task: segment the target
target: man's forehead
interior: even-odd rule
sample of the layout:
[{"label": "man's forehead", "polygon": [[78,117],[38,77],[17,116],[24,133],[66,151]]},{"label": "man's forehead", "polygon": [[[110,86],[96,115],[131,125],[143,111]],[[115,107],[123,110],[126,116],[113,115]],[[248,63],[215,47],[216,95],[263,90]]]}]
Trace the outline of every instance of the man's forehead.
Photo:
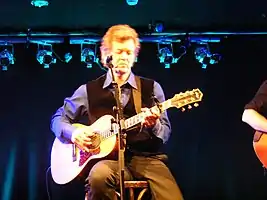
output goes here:
[{"label": "man's forehead", "polygon": [[135,48],[135,45],[133,40],[127,40],[125,41],[120,42],[118,41],[113,41],[112,44],[113,48],[125,49],[128,48],[128,49],[131,48]]}]

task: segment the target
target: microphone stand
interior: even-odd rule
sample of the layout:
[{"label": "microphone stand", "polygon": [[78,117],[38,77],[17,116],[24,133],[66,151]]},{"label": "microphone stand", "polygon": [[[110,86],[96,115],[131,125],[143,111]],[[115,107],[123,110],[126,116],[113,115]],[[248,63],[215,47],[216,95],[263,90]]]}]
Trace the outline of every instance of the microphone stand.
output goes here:
[{"label": "microphone stand", "polygon": [[114,110],[115,114],[115,120],[113,119],[111,123],[113,124],[113,123],[117,124],[118,130],[117,128],[118,148],[118,160],[119,168],[120,186],[120,200],[124,200],[125,198],[124,176],[125,168],[125,160],[124,155],[126,143],[126,134],[125,123],[123,115],[123,110],[122,105],[120,101],[121,97],[121,92],[117,82],[116,83],[115,78],[113,70],[113,66],[111,62],[112,61],[112,57],[111,56],[107,58],[107,62],[106,62],[111,72],[112,78],[112,84],[115,90],[115,93],[116,105],[113,110]]}]

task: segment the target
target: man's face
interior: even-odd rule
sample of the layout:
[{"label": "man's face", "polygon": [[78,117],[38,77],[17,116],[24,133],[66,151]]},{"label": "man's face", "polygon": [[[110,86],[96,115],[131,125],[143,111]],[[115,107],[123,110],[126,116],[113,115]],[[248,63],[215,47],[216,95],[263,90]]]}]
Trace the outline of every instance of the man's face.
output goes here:
[{"label": "man's face", "polygon": [[136,48],[133,40],[131,39],[130,39],[123,42],[119,42],[115,41],[112,42],[112,52],[111,50],[112,58],[112,63],[114,67],[115,75],[120,78],[125,77],[123,78],[128,78],[128,77],[131,72],[131,67],[133,66],[135,59],[135,50]]}]

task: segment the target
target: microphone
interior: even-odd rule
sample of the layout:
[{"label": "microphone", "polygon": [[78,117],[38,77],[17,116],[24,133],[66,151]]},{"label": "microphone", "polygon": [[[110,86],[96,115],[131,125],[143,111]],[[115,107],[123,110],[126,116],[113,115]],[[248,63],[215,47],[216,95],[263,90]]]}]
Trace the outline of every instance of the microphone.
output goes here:
[{"label": "microphone", "polygon": [[112,54],[111,56],[107,56],[106,63],[108,67],[109,68],[113,68],[112,62],[111,62],[113,58],[112,59]]}]

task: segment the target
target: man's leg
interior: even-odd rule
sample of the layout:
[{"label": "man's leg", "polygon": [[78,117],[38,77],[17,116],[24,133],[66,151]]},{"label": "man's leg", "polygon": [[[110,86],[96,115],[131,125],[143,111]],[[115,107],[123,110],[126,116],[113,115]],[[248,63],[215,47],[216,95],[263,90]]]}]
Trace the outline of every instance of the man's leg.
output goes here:
[{"label": "man's leg", "polygon": [[182,200],[183,198],[182,194],[173,176],[168,168],[157,156],[153,157],[134,156],[131,161],[129,167],[129,169],[134,177],[140,179],[144,179],[148,181],[152,196],[154,200]]},{"label": "man's leg", "polygon": [[[119,182],[119,168],[118,163],[117,161],[109,160],[102,160],[95,164],[92,169],[91,168],[88,178],[85,180],[88,181],[88,195],[89,199],[87,200],[112,200],[116,199],[116,196],[115,189],[118,188]],[[132,180],[132,177],[130,173],[126,167],[125,168],[125,174],[124,179],[127,180]]]}]

